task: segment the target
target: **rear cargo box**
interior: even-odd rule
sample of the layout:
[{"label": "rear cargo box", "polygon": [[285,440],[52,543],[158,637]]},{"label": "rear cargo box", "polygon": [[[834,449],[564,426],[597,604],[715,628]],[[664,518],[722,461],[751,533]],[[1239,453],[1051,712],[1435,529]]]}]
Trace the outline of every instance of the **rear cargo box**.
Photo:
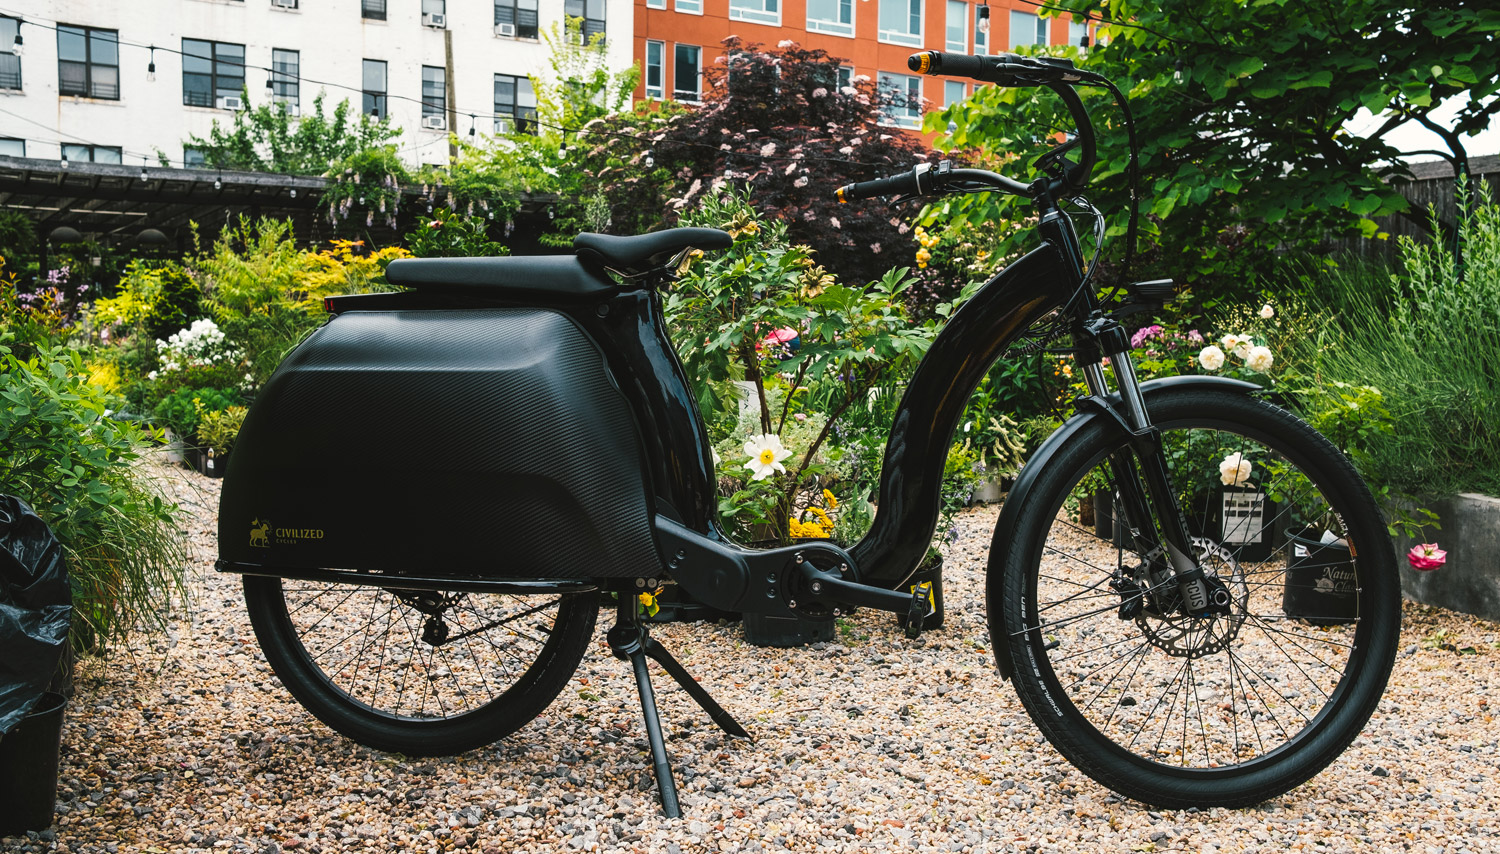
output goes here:
[{"label": "rear cargo box", "polygon": [[569,317],[555,311],[527,308],[455,311],[356,311],[339,315],[294,350],[256,398],[231,456],[220,509],[219,547],[223,560],[272,567],[357,569],[475,577],[611,577],[653,574],[660,568],[652,539],[637,426],[597,347]]}]

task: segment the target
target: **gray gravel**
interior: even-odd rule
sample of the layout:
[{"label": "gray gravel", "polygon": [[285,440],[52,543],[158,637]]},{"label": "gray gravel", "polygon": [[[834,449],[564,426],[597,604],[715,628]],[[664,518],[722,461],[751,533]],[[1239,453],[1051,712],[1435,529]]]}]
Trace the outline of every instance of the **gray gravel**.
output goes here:
[{"label": "gray gravel", "polygon": [[1494,623],[1407,603],[1402,652],[1386,698],[1366,731],[1335,765],[1287,796],[1248,810],[1155,811],[1119,798],[1074,770],[1038,735],[1013,692],[995,673],[983,611],[983,565],[996,508],[964,513],[945,571],[948,625],[909,643],[887,615],[862,611],[833,642],[795,650],[759,649],[744,642],[739,624],[678,624],[653,632],[754,735],[753,743],[726,739],[664,674],[652,668],[686,818],[661,818],[629,666],[609,657],[602,636],[560,698],[536,721],[497,745],[449,759],[415,760],[362,748],[327,729],[293,702],[259,654],[236,581],[211,571],[218,483],[174,470],[163,482],[193,513],[188,532],[197,546],[191,615],[163,637],[142,639],[131,653],[84,665],[64,733],[57,825],[45,835],[4,839],[5,850],[108,851],[617,851],[621,852],[930,851],[1500,851],[1500,794],[1488,782],[1500,768],[1500,733],[1491,710],[1500,700],[1500,633]]}]

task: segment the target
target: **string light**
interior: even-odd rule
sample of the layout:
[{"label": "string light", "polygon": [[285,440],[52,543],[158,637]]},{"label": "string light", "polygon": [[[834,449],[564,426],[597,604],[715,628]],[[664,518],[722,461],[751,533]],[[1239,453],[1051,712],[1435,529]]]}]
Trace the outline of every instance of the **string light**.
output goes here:
[{"label": "string light", "polygon": [[154,60],[154,56],[156,48],[153,44],[150,48],[151,53],[147,71],[147,78],[148,82],[154,82],[156,79],[156,66]]},{"label": "string light", "polygon": [[987,1],[977,9],[977,28],[982,33],[988,34],[990,31],[990,10]]},{"label": "string light", "polygon": [[220,175],[215,178],[213,186],[215,190],[222,190],[222,176]]},{"label": "string light", "polygon": [[25,22],[17,19],[17,31],[13,41],[11,52],[13,55],[19,57],[23,55],[24,49],[24,41],[20,31],[20,25]]},{"label": "string light", "polygon": [[147,170],[147,159],[143,156],[143,163],[140,175],[141,180],[145,181],[149,180]]},{"label": "string light", "polygon": [[469,129],[468,134],[471,138],[476,136],[475,119],[475,114],[470,114],[469,116],[471,120],[471,125]]}]

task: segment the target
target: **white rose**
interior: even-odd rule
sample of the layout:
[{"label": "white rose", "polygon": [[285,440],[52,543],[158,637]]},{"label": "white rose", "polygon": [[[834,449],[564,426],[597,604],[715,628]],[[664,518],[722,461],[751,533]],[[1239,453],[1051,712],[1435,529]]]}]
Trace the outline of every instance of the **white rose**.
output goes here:
[{"label": "white rose", "polygon": [[1248,356],[1249,349],[1253,342],[1249,336],[1234,335],[1225,335],[1221,343],[1225,351],[1229,352],[1242,359]]},{"label": "white rose", "polygon": [[1268,303],[1261,308],[1259,315],[1262,319],[1270,319],[1274,317],[1275,313],[1273,307]]},{"label": "white rose", "polygon": [[1252,348],[1246,358],[1247,366],[1254,371],[1264,373],[1270,370],[1273,363],[1273,355],[1269,348],[1262,346],[1257,346]]},{"label": "white rose", "polygon": [[1221,463],[1219,467],[1221,474],[1221,483],[1228,486],[1240,486],[1249,480],[1252,468],[1251,464],[1238,451],[1227,456]]},{"label": "white rose", "polygon": [[1202,350],[1198,356],[1198,360],[1205,369],[1212,370],[1217,370],[1223,366],[1225,359],[1225,353],[1218,347],[1213,345],[1209,345]]}]

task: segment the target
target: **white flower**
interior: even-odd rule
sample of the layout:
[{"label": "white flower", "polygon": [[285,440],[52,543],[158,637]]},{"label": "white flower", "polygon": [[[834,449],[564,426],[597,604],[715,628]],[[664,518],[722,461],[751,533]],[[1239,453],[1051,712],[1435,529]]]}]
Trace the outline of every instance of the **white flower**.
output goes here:
[{"label": "white flower", "polygon": [[768,142],[760,148],[760,155],[763,157],[769,157],[775,154],[777,147],[775,142]]},{"label": "white flower", "polygon": [[1257,346],[1250,349],[1246,358],[1247,366],[1253,371],[1265,373],[1271,368],[1273,361],[1273,355],[1269,348],[1262,346]]},{"label": "white flower", "polygon": [[1252,466],[1238,451],[1227,456],[1221,463],[1219,467],[1221,475],[1221,483],[1228,486],[1238,486],[1247,482],[1251,474]]},{"label": "white flower", "polygon": [[1272,306],[1269,303],[1264,305],[1259,312],[1259,316],[1263,319],[1270,319],[1275,316],[1275,312]]},{"label": "white flower", "polygon": [[1254,343],[1250,336],[1234,335],[1225,335],[1221,342],[1224,350],[1232,353],[1239,358],[1244,359],[1248,356],[1250,346]]},{"label": "white flower", "polygon": [[788,39],[784,39],[778,42],[778,48],[782,49],[786,49],[792,47],[796,44],[793,40]]},{"label": "white flower", "polygon": [[817,88],[812,91],[812,97],[817,98],[822,98],[828,96],[828,90],[822,86]]},{"label": "white flower", "polygon": [[787,468],[780,462],[792,454],[783,446],[779,436],[774,434],[753,435],[744,445],[745,452],[750,458],[744,468],[753,472],[752,480],[758,481],[770,476],[775,472],[785,472]]},{"label": "white flower", "polygon": [[857,90],[851,86],[845,86],[840,88],[841,94],[848,96],[852,96],[857,94]]},{"label": "white flower", "polygon": [[1209,345],[1202,350],[1198,356],[1198,361],[1205,369],[1212,370],[1217,370],[1223,366],[1225,359],[1225,353],[1218,347],[1213,345]]},{"label": "white flower", "polygon": [[799,188],[804,187],[809,183],[809,178],[806,176],[800,176],[794,180],[794,186]]}]

